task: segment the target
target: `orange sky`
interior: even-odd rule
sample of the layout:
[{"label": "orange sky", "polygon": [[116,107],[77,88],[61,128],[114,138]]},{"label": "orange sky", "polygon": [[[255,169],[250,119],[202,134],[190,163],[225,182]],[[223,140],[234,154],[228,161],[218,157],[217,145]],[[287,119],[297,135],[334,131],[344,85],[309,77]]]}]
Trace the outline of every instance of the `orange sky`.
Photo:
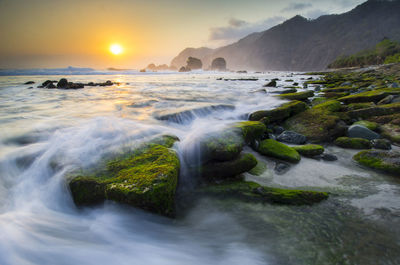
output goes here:
[{"label": "orange sky", "polygon": [[[250,24],[276,15],[280,12],[283,17],[289,17],[302,10],[294,10],[290,12],[282,11],[292,1],[270,1],[254,0],[250,1],[226,0],[206,0],[202,1],[188,0],[158,0],[150,1],[128,0],[70,0],[66,1],[58,0],[0,0],[0,68],[61,67],[71,65],[76,66],[102,68],[108,67],[131,68],[141,68],[151,62],[158,63],[167,63],[185,47],[214,46],[218,43],[209,39],[211,28],[226,25],[228,20],[234,18],[239,18],[248,23],[248,30],[252,29]],[[124,54],[116,56],[109,53],[109,46],[113,43],[118,43],[124,47]],[[306,4],[310,8],[316,8],[315,4]],[[356,0],[352,2],[363,2]],[[311,0],[307,2],[317,2]]]}]

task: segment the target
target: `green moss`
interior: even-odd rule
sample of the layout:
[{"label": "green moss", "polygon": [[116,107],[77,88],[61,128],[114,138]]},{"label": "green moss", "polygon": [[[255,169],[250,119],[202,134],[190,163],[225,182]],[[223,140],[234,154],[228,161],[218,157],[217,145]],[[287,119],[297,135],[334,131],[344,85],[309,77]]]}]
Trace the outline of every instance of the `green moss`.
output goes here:
[{"label": "green moss", "polygon": [[337,92],[335,93],[340,92],[353,92],[357,90],[357,89],[351,86],[343,86],[341,87],[327,88],[322,90],[322,92]]},{"label": "green moss", "polygon": [[339,98],[338,100],[346,104],[354,103],[369,102],[377,102],[389,95],[392,94],[400,94],[400,90],[396,89],[378,89],[376,90],[368,91],[344,97]]},{"label": "green moss", "polygon": [[231,178],[233,178],[239,175],[252,169],[257,165],[257,161],[255,157],[251,154],[245,153],[247,154],[242,154],[237,158],[233,160],[224,162],[212,161],[206,164],[199,168],[201,176],[205,179],[210,181]]},{"label": "green moss", "polygon": [[257,160],[257,165],[249,171],[248,171],[251,175],[258,176],[262,175],[264,172],[268,170],[267,164],[265,162]]},{"label": "green moss", "polygon": [[312,102],[312,106],[316,106],[317,105],[325,102],[329,100],[328,98],[322,97],[317,97],[313,99]]},{"label": "green moss", "polygon": [[300,154],[306,156],[314,156],[322,154],[324,152],[324,148],[320,145],[311,144],[307,144],[307,145],[294,146],[293,148]]},{"label": "green moss", "polygon": [[354,138],[344,137],[340,137],[335,140],[335,144],[340,147],[344,148],[359,149],[371,149],[372,147],[370,141],[362,138]]},{"label": "green moss", "polygon": [[307,106],[304,102],[298,101],[292,101],[281,105],[281,106],[271,110],[263,110],[255,112],[250,115],[249,120],[254,121],[258,121],[265,117],[267,117],[268,118],[270,122],[275,122],[284,120],[303,111],[307,110]]},{"label": "green moss", "polygon": [[379,126],[377,123],[369,121],[363,120],[359,121],[356,122],[352,124],[354,125],[360,125],[365,127],[369,129],[374,131],[378,130]]},{"label": "green moss", "polygon": [[364,103],[352,103],[346,106],[346,110],[349,111],[361,109],[370,108],[375,106],[376,105],[372,102],[368,102]]},{"label": "green moss", "polygon": [[204,136],[200,141],[200,145],[201,159],[204,161],[212,160],[227,161],[231,160],[237,157],[242,150],[244,145],[244,141],[242,135],[241,136],[242,131],[237,128],[228,128],[222,132],[218,132]]},{"label": "green moss", "polygon": [[317,105],[313,107],[313,109],[326,110],[324,111],[335,112],[340,111],[342,107],[340,102],[335,100],[330,100],[323,103]]},{"label": "green moss", "polygon": [[231,182],[225,182],[204,188],[198,191],[203,194],[226,198],[227,197],[254,202],[261,202],[292,205],[308,205],[320,202],[328,198],[328,194],[325,192],[308,191],[298,190],[281,189],[262,186],[254,182],[242,181],[233,181]]},{"label": "green moss", "polygon": [[345,92],[324,92],[323,95],[324,97],[332,99],[336,99],[344,97],[349,95],[351,93]]},{"label": "green moss", "polygon": [[301,158],[298,152],[294,149],[284,144],[279,142],[272,139],[266,139],[261,142],[259,148],[258,147],[258,152],[264,155],[295,163],[299,162]]},{"label": "green moss", "polygon": [[392,151],[385,151],[372,150],[368,151],[362,151],[357,154],[352,158],[360,164],[364,166],[398,176],[400,176],[400,152]]},{"label": "green moss", "polygon": [[390,104],[380,105],[374,107],[368,108],[349,111],[348,110],[348,115],[352,118],[364,118],[362,119],[369,118],[375,116],[382,116],[394,114],[400,112],[400,103],[394,103]]},{"label": "green moss", "polygon": [[[76,204],[81,205],[96,203],[106,199],[112,200],[138,207],[161,214],[169,216],[173,215],[174,211],[174,201],[180,166],[179,160],[175,152],[162,145],[151,143],[138,149],[131,153],[107,162],[106,168],[94,176],[88,177],[78,177],[73,179],[69,184],[72,195]],[[168,141],[169,146],[172,141]]]},{"label": "green moss", "polygon": [[264,134],[265,134],[267,129],[264,123],[256,121],[246,121],[244,122],[240,122],[235,124],[235,128],[240,128],[245,142],[250,143],[254,142],[256,140],[261,139]]},{"label": "green moss", "polygon": [[392,123],[389,123],[382,126],[381,127],[382,131],[381,136],[395,143],[400,144],[400,126]]},{"label": "green moss", "polygon": [[314,92],[310,90],[308,91],[306,91],[294,93],[290,93],[277,95],[279,97],[290,100],[305,100],[310,97],[312,97],[314,96]]}]

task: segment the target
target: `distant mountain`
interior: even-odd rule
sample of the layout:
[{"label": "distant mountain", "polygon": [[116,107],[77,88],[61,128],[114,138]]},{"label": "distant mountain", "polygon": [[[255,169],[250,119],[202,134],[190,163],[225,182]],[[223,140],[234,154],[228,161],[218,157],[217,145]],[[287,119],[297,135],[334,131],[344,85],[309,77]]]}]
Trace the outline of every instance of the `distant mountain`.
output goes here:
[{"label": "distant mountain", "polygon": [[196,49],[192,48],[184,49],[170,64],[178,68],[185,65],[187,57],[192,56],[202,60],[204,69],[208,67],[214,58],[223,57],[227,62],[227,68],[235,70],[247,69],[252,70],[289,70],[296,71],[319,70],[325,68],[338,57],[353,54],[372,47],[386,37],[392,40],[400,41],[400,0],[369,0],[350,11],[339,15],[326,15],[314,20],[309,20],[300,16],[296,16],[266,31],[251,34],[235,43],[215,49],[202,48]]}]

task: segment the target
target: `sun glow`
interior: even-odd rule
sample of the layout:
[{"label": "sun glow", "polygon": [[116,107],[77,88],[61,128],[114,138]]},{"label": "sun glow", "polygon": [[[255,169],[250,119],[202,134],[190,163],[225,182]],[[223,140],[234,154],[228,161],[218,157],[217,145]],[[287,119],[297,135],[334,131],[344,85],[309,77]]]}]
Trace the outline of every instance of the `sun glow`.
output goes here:
[{"label": "sun glow", "polygon": [[121,45],[117,44],[112,44],[109,49],[111,53],[115,55],[119,55],[119,54],[123,53],[123,47]]}]

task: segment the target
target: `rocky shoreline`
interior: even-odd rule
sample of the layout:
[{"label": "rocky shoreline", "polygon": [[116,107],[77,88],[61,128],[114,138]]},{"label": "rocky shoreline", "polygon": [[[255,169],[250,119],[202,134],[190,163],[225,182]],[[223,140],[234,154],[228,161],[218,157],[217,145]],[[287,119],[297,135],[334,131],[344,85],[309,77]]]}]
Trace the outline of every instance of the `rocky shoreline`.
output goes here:
[{"label": "rocky shoreline", "polygon": [[[301,163],[301,156],[324,161],[333,161],[337,159],[334,155],[325,152],[324,146],[330,145],[361,150],[352,159],[361,166],[395,176],[400,176],[400,151],[392,150],[392,145],[400,145],[400,87],[400,65],[396,64],[372,69],[340,71],[309,74],[322,76],[317,80],[309,79],[304,82],[302,91],[294,92],[292,88],[286,88],[290,93],[280,93],[275,96],[291,101],[271,110],[260,110],[248,115],[249,121],[234,123],[223,129],[205,136],[198,140],[200,164],[189,165],[188,173],[200,179],[197,187],[183,195],[177,193],[181,163],[172,147],[179,139],[174,136],[161,136],[119,157],[106,160],[101,170],[70,176],[69,186],[76,205],[93,205],[108,200],[124,203],[173,218],[176,214],[176,206],[180,200],[190,200],[187,196],[193,197],[206,195],[250,201],[295,205],[310,204],[317,203],[328,198],[329,194],[325,192],[283,189],[262,186],[254,182],[245,181],[242,174],[246,172],[257,174],[263,171],[254,155],[244,151],[245,146],[260,154],[276,161],[275,172],[279,174],[289,170],[292,164]],[[273,80],[265,87],[275,87],[278,80]]]}]

